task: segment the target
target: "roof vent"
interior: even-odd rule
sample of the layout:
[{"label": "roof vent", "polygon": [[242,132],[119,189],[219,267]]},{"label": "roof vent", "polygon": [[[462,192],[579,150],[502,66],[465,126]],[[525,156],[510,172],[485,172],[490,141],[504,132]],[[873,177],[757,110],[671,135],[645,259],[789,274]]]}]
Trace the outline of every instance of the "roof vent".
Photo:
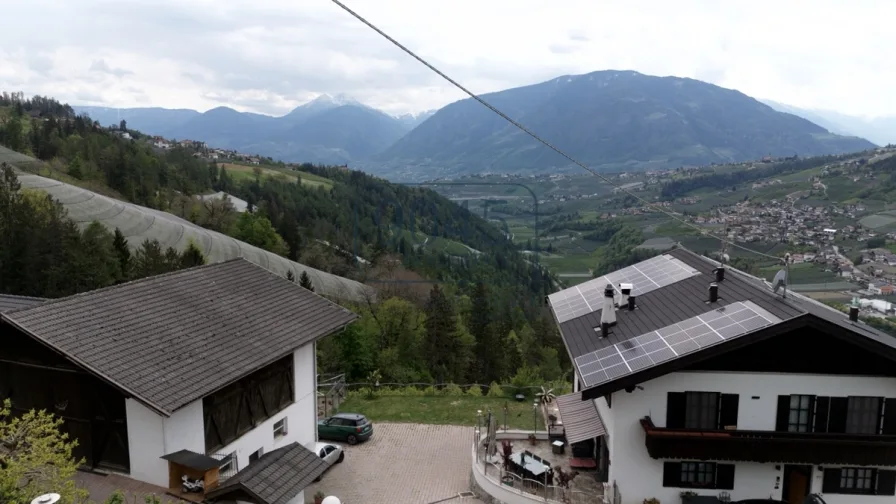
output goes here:
[{"label": "roof vent", "polygon": [[628,309],[629,311],[633,311],[636,307],[636,296],[629,296],[627,302]]},{"label": "roof vent", "polygon": [[714,303],[718,301],[718,284],[714,282],[710,284],[709,289],[709,303]]},{"label": "roof vent", "polygon": [[859,307],[857,306],[850,306],[849,309],[849,320],[853,322],[857,322],[858,321],[859,311]]},{"label": "roof vent", "polygon": [[604,294],[605,294],[601,316],[601,324],[608,324],[608,326],[612,326],[616,324],[615,305],[615,292],[611,284],[607,284]]},{"label": "roof vent", "polygon": [[626,305],[628,301],[627,301],[633,289],[633,284],[629,283],[620,283],[619,286],[622,297],[620,301],[620,306]]},{"label": "roof vent", "polygon": [[716,282],[721,282],[724,280],[725,274],[725,270],[723,266],[714,269],[713,272],[714,273]]}]

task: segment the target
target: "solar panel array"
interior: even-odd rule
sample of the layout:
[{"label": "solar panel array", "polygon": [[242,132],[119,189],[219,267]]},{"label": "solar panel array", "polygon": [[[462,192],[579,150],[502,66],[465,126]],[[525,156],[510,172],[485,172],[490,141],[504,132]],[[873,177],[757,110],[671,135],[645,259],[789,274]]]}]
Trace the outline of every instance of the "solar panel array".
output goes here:
[{"label": "solar panel array", "polygon": [[620,283],[629,283],[633,285],[632,295],[638,296],[698,274],[698,271],[670,255],[660,255],[601,277],[550,295],[548,299],[559,323],[565,322],[602,309],[605,288],[608,283],[613,285],[618,293]]},{"label": "solar panel array", "polygon": [[593,387],[645,369],[661,363],[746,334],[781,321],[782,320],[749,301],[731,303],[731,304],[639,336],[576,358],[575,362],[580,376],[586,387]]}]

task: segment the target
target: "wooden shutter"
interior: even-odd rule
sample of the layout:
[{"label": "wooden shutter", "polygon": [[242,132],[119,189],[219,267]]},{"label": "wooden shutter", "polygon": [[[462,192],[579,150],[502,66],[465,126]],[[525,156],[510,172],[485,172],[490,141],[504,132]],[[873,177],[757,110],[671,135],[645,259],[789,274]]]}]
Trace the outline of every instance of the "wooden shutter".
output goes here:
[{"label": "wooden shutter", "polygon": [[716,489],[725,490],[733,490],[734,488],[735,464],[716,464]]},{"label": "wooden shutter", "polygon": [[723,429],[727,426],[736,426],[738,421],[738,412],[739,398],[738,394],[721,394],[719,420],[719,429]]},{"label": "wooden shutter", "polygon": [[825,469],[824,471],[822,489],[822,493],[837,493],[840,489],[840,482],[841,470],[837,468],[835,469]]},{"label": "wooden shutter", "polygon": [[790,406],[790,395],[780,395],[778,398],[776,424],[775,430],[779,432],[785,432],[788,430]]},{"label": "wooden shutter", "polygon": [[888,496],[896,495],[896,471],[884,470],[877,470],[877,476],[876,495],[890,495]]},{"label": "wooden shutter", "polygon": [[663,466],[663,487],[679,487],[681,483],[681,462],[665,462]]},{"label": "wooden shutter", "polygon": [[667,397],[666,428],[685,428],[686,404],[686,393],[680,392],[668,392]]},{"label": "wooden shutter", "polygon": [[813,432],[820,432],[818,433],[828,432],[828,424],[830,401],[830,397],[824,396],[820,396],[815,398],[815,416]]},{"label": "wooden shutter", "polygon": [[886,398],[884,404],[883,425],[882,434],[887,435],[896,435],[896,398]]},{"label": "wooden shutter", "polygon": [[828,421],[828,428],[827,432],[834,433],[845,433],[846,431],[848,404],[848,397],[831,397],[830,400],[829,416]]}]

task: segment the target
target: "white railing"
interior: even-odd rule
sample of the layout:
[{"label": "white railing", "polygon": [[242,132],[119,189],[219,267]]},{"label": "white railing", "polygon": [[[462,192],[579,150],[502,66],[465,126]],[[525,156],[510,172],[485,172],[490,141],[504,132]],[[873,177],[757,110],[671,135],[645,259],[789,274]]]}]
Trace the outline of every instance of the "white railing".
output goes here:
[{"label": "white railing", "polygon": [[[496,463],[488,461],[483,444],[484,437],[475,436],[473,450],[473,470],[482,475],[491,483],[500,486],[502,490],[514,493],[526,500],[533,502],[541,502],[563,504],[610,504],[605,496],[589,492],[566,488],[556,485],[549,485],[542,481],[524,478],[514,473],[504,470],[502,466]],[[497,433],[496,438],[501,438],[503,433]],[[487,488],[483,487],[484,491],[488,492]]]}]

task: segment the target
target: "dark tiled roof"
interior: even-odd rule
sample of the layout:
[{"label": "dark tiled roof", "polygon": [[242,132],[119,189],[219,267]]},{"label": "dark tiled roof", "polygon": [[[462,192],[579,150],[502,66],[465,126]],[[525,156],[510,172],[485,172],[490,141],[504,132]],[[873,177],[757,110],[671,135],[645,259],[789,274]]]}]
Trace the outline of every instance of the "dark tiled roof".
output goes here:
[{"label": "dark tiled roof", "polygon": [[597,409],[594,401],[583,401],[580,393],[572,393],[555,398],[560,412],[560,417],[567,442],[572,444],[602,436],[607,433],[601,417]]},{"label": "dark tiled roof", "polygon": [[0,294],[0,313],[21,309],[37,305],[47,301],[45,298],[30,297]]},{"label": "dark tiled roof", "polygon": [[[600,310],[560,324],[560,329],[572,359],[594,351],[707,312],[712,309],[707,303],[709,286],[715,279],[713,271],[717,264],[690,251],[679,248],[667,253],[699,271],[699,274],[636,297],[637,309],[632,312],[623,309],[617,310],[617,324],[606,339],[599,338],[593,328],[600,326]],[[787,320],[802,315],[805,311],[782,301],[780,296],[774,296],[760,280],[728,270],[724,280],[719,283],[720,304],[727,304],[738,301],[751,301],[783,320]]]},{"label": "dark tiled roof", "polygon": [[[284,504],[293,498],[329,467],[316,454],[295,442],[266,454],[227,480],[219,487],[207,493],[207,497],[213,500],[227,499],[231,496],[240,497],[247,495],[257,504]],[[244,496],[237,500],[244,500]]]},{"label": "dark tiled roof", "polygon": [[[845,314],[797,293],[789,292],[786,298],[774,293],[763,280],[728,268],[724,280],[718,283],[720,301],[714,305],[708,305],[708,287],[715,279],[713,271],[719,264],[683,248],[677,248],[667,253],[698,270],[699,274],[636,297],[638,310],[631,311],[621,308],[616,311],[617,322],[607,338],[599,338],[599,333],[594,330],[600,323],[600,310],[559,324],[562,336],[572,359],[708,312],[714,307],[740,301],[750,301],[778,317],[780,321],[757,332],[757,334],[775,330],[787,323],[805,323],[811,319],[837,325],[865,338],[870,347],[877,349],[896,350],[896,339],[861,322],[851,322]],[[585,395],[598,394],[599,390],[614,388],[610,383],[627,379],[637,374],[654,373],[661,367],[673,369],[678,358],[668,364],[622,377],[587,391]],[[693,359],[693,354],[688,354],[686,359]]]},{"label": "dark tiled roof", "polygon": [[355,319],[355,314],[242,258],[157,276],[47,302],[28,309],[4,313],[2,318],[162,413],[167,414],[291,353],[301,346],[334,332]]}]

